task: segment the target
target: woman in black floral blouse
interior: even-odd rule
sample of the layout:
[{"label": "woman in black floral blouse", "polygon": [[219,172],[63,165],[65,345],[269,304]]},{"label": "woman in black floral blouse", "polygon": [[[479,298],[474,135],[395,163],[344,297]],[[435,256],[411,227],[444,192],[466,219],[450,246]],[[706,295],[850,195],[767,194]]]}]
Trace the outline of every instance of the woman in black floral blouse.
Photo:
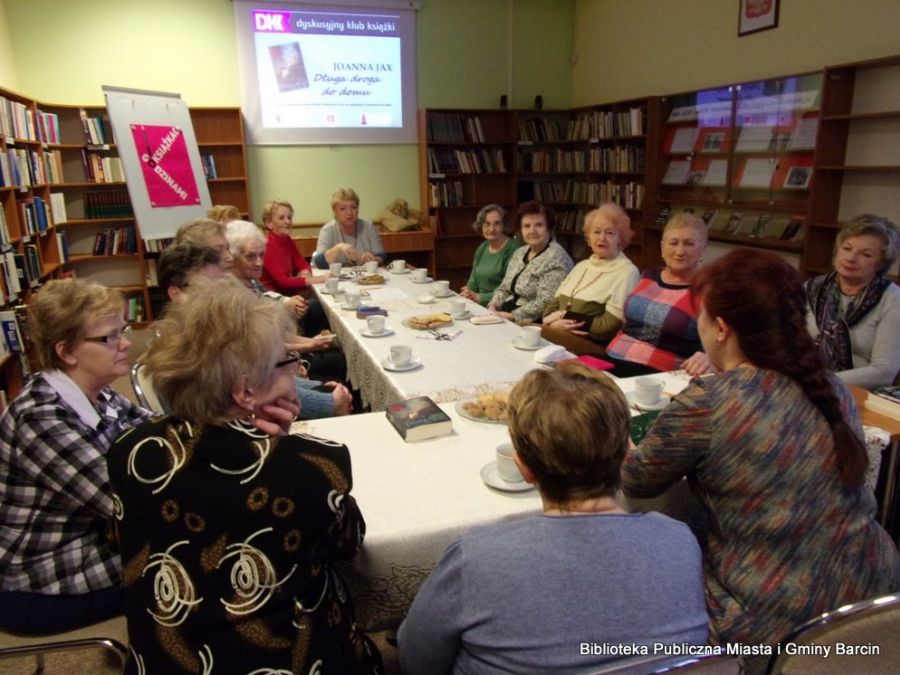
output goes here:
[{"label": "woman in black floral blouse", "polygon": [[158,392],[169,402],[173,415],[155,418],[122,435],[111,447],[109,462],[123,562],[123,582],[131,650],[127,673],[271,672],[380,673],[380,656],[369,639],[356,628],[348,594],[332,561],[354,556],[362,542],[366,526],[350,492],[352,484],[349,452],[345,446],[309,436],[283,434],[297,410],[294,381],[300,354],[286,352],[285,341],[295,333],[294,323],[282,308],[230,283],[199,283],[184,302],[171,305],[144,360]]}]

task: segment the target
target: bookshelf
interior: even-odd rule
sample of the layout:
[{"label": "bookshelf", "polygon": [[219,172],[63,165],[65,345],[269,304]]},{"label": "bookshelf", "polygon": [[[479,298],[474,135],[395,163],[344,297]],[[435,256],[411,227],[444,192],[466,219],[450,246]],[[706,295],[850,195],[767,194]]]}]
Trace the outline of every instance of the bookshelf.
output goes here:
[{"label": "bookshelf", "polygon": [[661,107],[660,151],[655,183],[656,198],[655,221],[647,226],[645,234],[645,265],[662,264],[659,245],[663,225],[674,212],[689,211],[706,221],[710,240],[800,254],[803,250],[813,186],[813,171],[822,94],[822,73],[812,73],[732,85],[663,97]]},{"label": "bookshelf", "polygon": [[[105,107],[46,104],[0,88],[0,284],[0,315],[7,319],[16,307],[21,318],[31,292],[47,279],[66,274],[86,277],[108,286],[119,288],[127,300],[127,320],[138,326],[154,319],[151,300],[157,291],[147,284],[157,254],[148,252],[134,218]],[[190,112],[213,202],[235,204],[246,216],[250,213],[242,118],[240,108],[194,108]],[[16,394],[28,369],[27,359],[7,353],[7,340],[0,340],[0,389],[10,397]]]},{"label": "bookshelf", "polygon": [[654,153],[659,99],[647,98],[573,110],[541,111],[473,110],[424,110],[420,115],[420,158],[422,181],[422,203],[426,205],[435,235],[436,274],[458,288],[468,279],[474,253],[483,238],[470,227],[479,209],[487,203],[497,203],[514,213],[517,204],[537,198],[555,210],[557,239],[578,259],[584,251],[581,229],[584,213],[605,201],[616,201],[629,211],[637,235],[627,253],[639,263],[644,205],[648,195],[647,170],[655,167]]},{"label": "bookshelf", "polygon": [[482,240],[482,236],[471,228],[479,209],[486,204],[495,202],[511,211],[516,203],[515,167],[516,155],[516,129],[514,112],[499,110],[422,110],[419,116],[421,203],[427,206],[427,213],[434,239],[434,274],[450,281],[452,289],[461,287],[468,279],[475,250]]},{"label": "bookshelf", "polygon": [[[811,275],[825,273],[831,269],[834,243],[840,225],[863,212],[884,215],[900,225],[900,203],[896,197],[900,192],[900,56],[825,68],[821,120],[815,166],[816,183],[811,202],[809,228],[801,262],[802,271]],[[895,281],[900,277],[896,265],[891,274]]]}]

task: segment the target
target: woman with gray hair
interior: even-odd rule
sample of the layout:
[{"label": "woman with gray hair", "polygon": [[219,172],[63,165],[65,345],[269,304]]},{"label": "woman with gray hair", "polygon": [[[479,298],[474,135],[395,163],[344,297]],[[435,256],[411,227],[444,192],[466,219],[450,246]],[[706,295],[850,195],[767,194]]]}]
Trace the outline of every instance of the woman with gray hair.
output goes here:
[{"label": "woman with gray hair", "polygon": [[365,535],[365,523],[353,497],[348,447],[303,434],[286,434],[297,408],[294,385],[300,354],[285,350],[297,325],[280,306],[237,286],[200,282],[157,323],[158,337],[150,344],[144,362],[158,392],[170,403],[171,415],[156,417],[120,436],[110,449],[108,462],[124,570],[122,585],[129,631],[129,672],[308,672],[373,673],[381,667],[377,648],[356,628],[350,601],[334,562],[354,557]]},{"label": "woman with gray hair", "polygon": [[119,291],[79,279],[51,280],[31,299],[29,327],[41,369],[27,383],[0,419],[0,602],[0,628],[21,633],[57,633],[100,622],[123,612],[120,582],[121,562],[106,533],[113,514],[113,501],[106,468],[106,452],[113,440],[122,432],[150,417],[150,412],[136,406],[110,388],[113,381],[129,372],[127,331],[124,300]]},{"label": "woman with gray hair", "polygon": [[512,238],[514,230],[508,222],[506,209],[497,204],[488,204],[480,209],[472,226],[473,230],[484,237],[485,241],[480,244],[474,255],[473,267],[466,285],[459,292],[461,296],[483,305],[487,305],[496,289],[504,278],[508,264],[513,254],[522,244],[520,240]]},{"label": "woman with gray hair", "polygon": [[828,368],[834,371],[844,382],[872,390],[892,383],[900,370],[900,288],[886,276],[900,253],[900,234],[896,225],[886,218],[865,214],[853,219],[840,230],[836,240],[832,272],[809,280],[805,284],[809,308],[807,325]]}]

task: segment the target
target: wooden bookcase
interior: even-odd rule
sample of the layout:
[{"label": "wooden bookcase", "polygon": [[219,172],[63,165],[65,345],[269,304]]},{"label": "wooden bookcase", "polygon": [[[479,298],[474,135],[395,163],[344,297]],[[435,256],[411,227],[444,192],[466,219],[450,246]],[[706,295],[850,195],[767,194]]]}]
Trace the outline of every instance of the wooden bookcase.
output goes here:
[{"label": "wooden bookcase", "polygon": [[662,97],[659,160],[653,181],[656,194],[655,220],[644,229],[645,266],[662,264],[659,244],[663,225],[674,212],[689,211],[706,221],[710,240],[766,248],[799,254],[803,250],[813,183],[812,178],[822,91],[821,72],[745,83]]},{"label": "wooden bookcase", "polygon": [[[0,186],[0,204],[9,238],[1,244],[4,264],[8,253],[33,262],[17,297],[12,297],[6,280],[0,273],[0,289],[3,293],[0,310],[27,303],[31,291],[48,279],[68,272],[120,289],[128,301],[128,321],[138,325],[153,320],[152,297],[154,290],[148,286],[148,270],[157,254],[148,253],[134,218],[106,113],[105,107],[47,104],[0,89],[0,140],[1,162],[11,163],[11,153],[23,158],[20,180]],[[193,108],[190,113],[201,156],[213,158],[203,163],[215,164],[215,175],[207,177],[212,203],[233,204],[249,216],[249,200],[242,118],[240,108]],[[21,386],[24,365],[18,357],[0,354],[0,386],[11,398]],[[28,210],[34,214],[43,205],[44,216],[30,224]]]},{"label": "wooden bookcase", "polygon": [[422,205],[426,205],[435,235],[436,275],[450,280],[452,288],[462,286],[468,278],[475,249],[484,239],[471,226],[480,207],[495,202],[513,213],[517,204],[536,198],[555,209],[557,239],[577,258],[583,257],[584,247],[581,229],[584,213],[605,201],[616,201],[630,212],[636,235],[627,253],[639,263],[645,199],[651,194],[644,177],[648,169],[654,171],[658,106],[658,99],[648,98],[568,111],[427,110],[420,113],[420,174],[422,178]]},{"label": "wooden bookcase", "polygon": [[[825,68],[821,121],[818,136],[815,169],[815,182],[810,209],[809,227],[801,263],[802,270],[809,275],[825,273],[831,269],[835,237],[841,224],[864,212],[883,215],[900,225],[900,83],[900,56]],[[896,265],[891,274],[896,281],[899,275]]]}]

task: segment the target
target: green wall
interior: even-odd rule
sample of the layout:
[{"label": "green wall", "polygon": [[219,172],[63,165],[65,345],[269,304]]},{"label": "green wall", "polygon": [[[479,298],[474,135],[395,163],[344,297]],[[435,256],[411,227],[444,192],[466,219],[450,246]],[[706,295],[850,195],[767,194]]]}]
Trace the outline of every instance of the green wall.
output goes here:
[{"label": "green wall", "polygon": [[[190,106],[241,105],[231,0],[0,0],[0,51],[0,85],[50,103],[102,104],[101,86],[106,84],[180,93]],[[572,51],[575,0],[424,0],[417,15],[419,107],[497,107],[500,93],[508,93],[512,106],[528,107],[536,93],[543,94],[546,107],[568,107],[572,101],[572,75],[568,60]],[[397,196],[419,206],[418,155],[416,145],[253,147],[248,152],[252,209],[257,219],[264,201],[275,196],[293,201],[297,222],[320,222],[330,217],[329,197],[338,186],[353,186],[361,196],[363,216],[373,216]],[[11,54],[4,54],[4,18],[9,27]]]},{"label": "green wall", "polygon": [[575,105],[622,100],[656,94],[667,94],[719,85],[815,70],[834,65],[900,53],[900,0],[780,0],[778,28],[737,38],[738,0],[576,0],[575,42],[578,61],[573,70]]}]

